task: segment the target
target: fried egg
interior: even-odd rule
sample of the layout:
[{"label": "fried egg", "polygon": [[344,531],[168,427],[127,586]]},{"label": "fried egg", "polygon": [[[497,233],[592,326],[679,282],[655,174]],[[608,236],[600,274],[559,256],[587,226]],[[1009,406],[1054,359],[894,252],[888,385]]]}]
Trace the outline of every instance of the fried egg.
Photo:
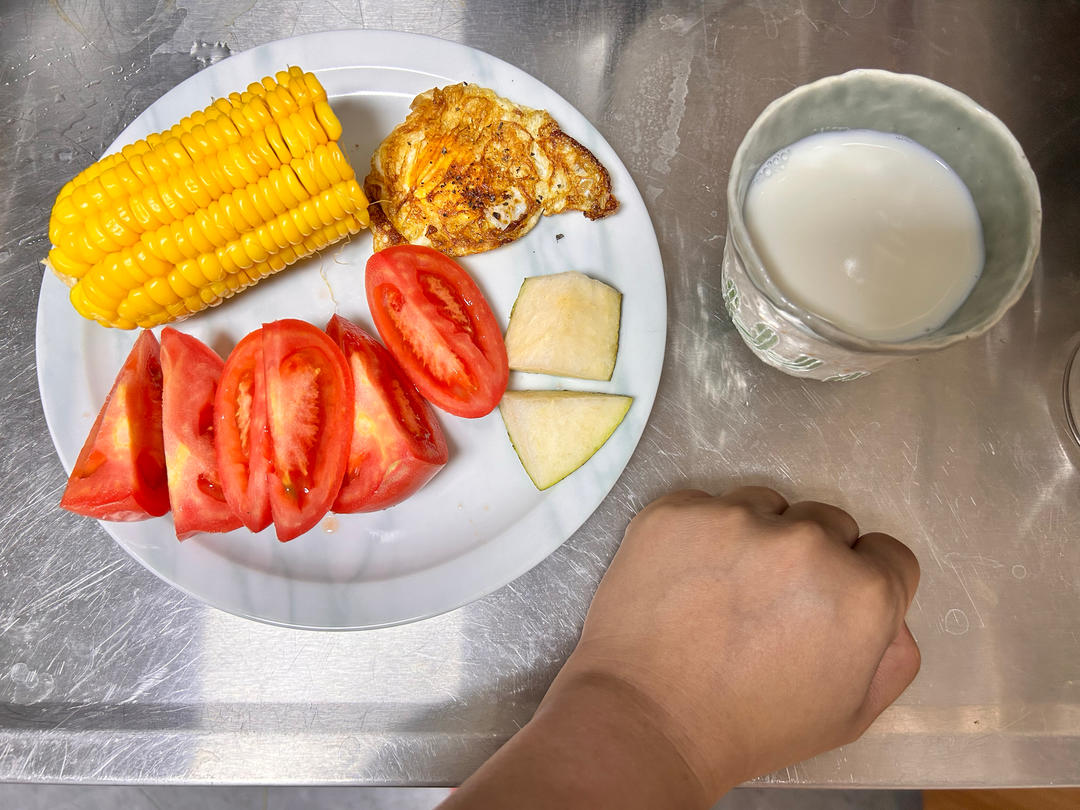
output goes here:
[{"label": "fried egg", "polygon": [[533,228],[541,216],[579,209],[590,221],[612,214],[618,206],[607,170],[589,150],[561,130],[549,113],[515,104],[489,89],[464,83],[430,90],[415,97],[406,120],[392,131],[374,153],[364,190],[372,204],[370,209],[375,251],[404,242],[431,246],[452,257],[482,252],[516,240]]}]

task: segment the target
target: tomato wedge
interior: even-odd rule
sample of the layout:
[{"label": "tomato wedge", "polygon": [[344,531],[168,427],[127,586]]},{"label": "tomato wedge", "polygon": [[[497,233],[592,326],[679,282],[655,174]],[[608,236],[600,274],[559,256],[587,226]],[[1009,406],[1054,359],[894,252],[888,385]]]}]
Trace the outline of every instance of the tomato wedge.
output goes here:
[{"label": "tomato wedge", "polygon": [[396,245],[377,252],[367,261],[365,282],[367,297],[374,323],[387,348],[422,395],[438,407],[456,416],[479,417],[489,413],[498,403],[508,383],[509,368],[501,330],[484,296],[467,272],[453,260],[432,248],[414,245]]},{"label": "tomato wedge", "polygon": [[271,449],[269,497],[273,520],[280,541],[290,540],[312,528],[326,514],[339,491],[345,472],[353,426],[353,385],[348,363],[335,342],[315,326],[299,320],[285,319],[266,324],[262,328],[262,347],[266,386],[266,407]]},{"label": "tomato wedge", "polygon": [[198,532],[227,532],[238,528],[243,524],[227,503],[221,486],[214,443],[214,406],[216,392],[225,362],[210,348],[193,336],[165,327],[161,334],[160,351],[163,380],[162,405],[164,444],[169,494],[177,538],[182,540]]},{"label": "tomato wedge", "polygon": [[382,510],[399,502],[421,489],[448,461],[448,449],[442,430],[430,406],[420,395],[385,348],[356,324],[336,315],[327,324],[326,333],[341,349],[350,367],[354,386],[355,410],[348,461],[340,491],[331,507],[334,512],[347,513]]},{"label": "tomato wedge", "polygon": [[118,374],[73,468],[60,504],[65,509],[86,516],[108,521],[134,521],[161,515],[170,510],[162,432],[162,374],[158,341],[150,331],[142,331]]},{"label": "tomato wedge", "polygon": [[214,440],[221,486],[227,504],[249,530],[256,532],[266,528],[272,522],[269,496],[270,440],[267,422],[266,389],[263,356],[263,333],[261,328],[244,337],[234,348],[225,363],[214,401]]}]

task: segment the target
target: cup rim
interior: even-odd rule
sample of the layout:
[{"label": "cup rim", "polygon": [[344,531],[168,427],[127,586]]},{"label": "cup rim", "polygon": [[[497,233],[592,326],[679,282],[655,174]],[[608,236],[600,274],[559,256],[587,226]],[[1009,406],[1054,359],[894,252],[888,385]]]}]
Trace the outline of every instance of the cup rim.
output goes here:
[{"label": "cup rim", "polygon": [[[1032,277],[1040,246],[1042,214],[1041,201],[1036,177],[1019,143],[1003,122],[964,93],[942,83],[917,74],[899,73],[882,69],[858,68],[840,74],[830,75],[800,86],[770,102],[751,125],[736,151],[727,185],[727,201],[729,230],[746,267],[746,274],[752,285],[792,324],[812,336],[851,351],[895,355],[912,355],[942,348],[982,335],[998,322],[1023,294]],[[969,110],[1010,149],[1028,204],[1029,239],[1022,266],[1011,288],[975,327],[964,332],[947,335],[932,332],[925,336],[900,342],[889,342],[861,337],[845,330],[828,319],[807,310],[792,302],[764,271],[765,265],[750,239],[739,200],[737,186],[753,138],[781,107],[802,96],[814,93],[825,85],[864,79],[899,84],[913,84],[940,95]]]}]

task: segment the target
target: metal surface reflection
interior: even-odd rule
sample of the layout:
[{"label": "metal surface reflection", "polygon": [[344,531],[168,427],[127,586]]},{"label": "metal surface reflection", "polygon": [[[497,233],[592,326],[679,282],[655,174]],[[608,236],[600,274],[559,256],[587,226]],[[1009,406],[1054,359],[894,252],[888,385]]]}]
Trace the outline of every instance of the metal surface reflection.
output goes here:
[{"label": "metal surface reflection", "polygon": [[[925,659],[919,679],[861,742],[769,777],[764,782],[842,785],[1014,785],[1080,783],[1080,521],[1076,507],[1080,453],[1063,420],[1060,385],[1080,306],[1076,253],[1080,80],[1073,51],[1080,31],[1080,6],[1069,4],[846,0],[683,3],[594,1],[575,4],[456,2],[285,3],[277,0],[106,4],[13,0],[0,9],[0,276],[4,305],[0,334],[2,428],[0,539],[0,778],[11,780],[457,783],[527,719],[572,645],[589,600],[630,514],[660,492],[685,485],[719,490],[737,483],[767,483],[792,496],[839,502],[870,529],[890,531],[912,544],[923,566],[923,582],[909,619]],[[64,483],[36,398],[33,334],[48,211],[61,183],[95,158],[128,121],[168,89],[216,59],[278,37],[346,26],[430,33],[480,48],[536,75],[593,120],[635,176],[653,216],[666,266],[669,302],[668,356],[656,407],[637,454],[605,503],[561,549],[533,571],[488,598],[424,623],[361,634],[314,634],[262,626],[206,609],[144,572],[98,529],[54,508]],[[986,337],[843,386],[799,382],[760,365],[740,341],[726,317],[719,285],[728,165],[745,130],[768,101],[803,82],[858,66],[923,73],[967,93],[1003,119],[1024,146],[1040,179],[1045,215],[1043,259],[1028,293]]]}]

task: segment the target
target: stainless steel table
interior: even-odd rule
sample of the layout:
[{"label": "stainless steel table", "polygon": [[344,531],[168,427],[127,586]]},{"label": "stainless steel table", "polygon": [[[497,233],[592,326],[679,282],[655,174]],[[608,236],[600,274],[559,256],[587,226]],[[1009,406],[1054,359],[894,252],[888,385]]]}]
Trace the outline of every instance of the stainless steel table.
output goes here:
[{"label": "stainless steel table", "polygon": [[[906,538],[920,557],[924,578],[909,619],[925,655],[922,674],[860,742],[764,779],[773,784],[885,786],[1078,784],[1080,771],[1080,452],[1066,433],[1061,402],[1062,365],[1080,336],[1078,253],[1080,166],[1080,4],[1071,3],[826,0],[733,2],[410,2],[127,2],[6,0],[0,9],[0,366],[3,449],[0,467],[0,779],[91,782],[458,783],[527,719],[571,646],[593,590],[631,513],[663,490],[689,485],[719,490],[740,482],[765,483],[791,495],[839,502],[870,527]],[[48,211],[59,185],[98,156],[127,122],[169,88],[215,59],[278,37],[341,27],[390,28],[438,35],[485,50],[528,71],[564,95],[596,124],[632,171],[655,221],[667,275],[670,316],[666,366],[651,423],[625,474],[593,517],[545,563],[486,599],[424,623],[364,633],[324,634],[272,628],[207,609],[144,571],[99,529],[55,508],[65,479],[45,428],[36,388],[33,334]],[[923,73],[959,88],[999,115],[1023,143],[1041,182],[1045,210],[1044,251],[1031,288],[1010,315],[985,338],[848,384],[801,383],[755,362],[725,317],[718,281],[724,233],[727,168],[742,134],[767,101],[806,81],[860,65]]]}]

